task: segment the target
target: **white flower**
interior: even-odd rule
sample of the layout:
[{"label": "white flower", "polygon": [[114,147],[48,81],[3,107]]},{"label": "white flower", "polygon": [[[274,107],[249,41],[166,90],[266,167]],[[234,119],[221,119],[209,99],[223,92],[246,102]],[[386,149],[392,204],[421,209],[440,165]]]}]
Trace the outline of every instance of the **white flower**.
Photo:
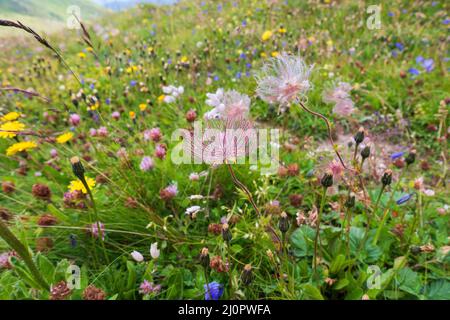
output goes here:
[{"label": "white flower", "polygon": [[131,255],[133,259],[137,262],[142,262],[144,259],[143,255],[139,252],[137,251],[133,251],[132,253],[131,251]]},{"label": "white flower", "polygon": [[250,98],[246,95],[238,92],[234,90],[229,91],[225,91],[221,88],[214,93],[208,93],[207,96],[206,104],[214,108],[204,115],[206,120],[218,119],[225,120],[230,119],[234,119],[247,116],[250,108]]},{"label": "white flower", "polygon": [[150,252],[151,256],[153,259],[157,259],[160,255],[160,250],[158,248],[158,243],[156,242],[154,243],[152,243],[150,248]]},{"label": "white flower", "polygon": [[184,87],[182,86],[176,87],[172,85],[168,85],[170,86],[165,86],[162,88],[163,92],[165,95],[163,100],[167,103],[171,103],[175,102],[178,97],[182,94],[184,93]]},{"label": "white flower", "polygon": [[435,195],[435,191],[431,189],[426,189],[422,192],[427,196],[431,196],[430,197]]},{"label": "white flower", "polygon": [[191,195],[190,197],[189,195],[189,200],[201,200],[205,197],[202,195]]},{"label": "white flower", "polygon": [[295,100],[304,96],[311,87],[311,84],[309,78],[312,66],[307,66],[305,62],[299,57],[287,54],[288,53],[283,53],[271,59],[264,65],[261,72],[255,77],[258,85],[256,92],[261,99],[269,103],[278,103],[283,109]]},{"label": "white flower", "polygon": [[198,213],[198,212],[202,210],[203,209],[199,206],[195,205],[196,206],[192,206],[188,208],[187,207],[185,214],[187,215],[191,215],[195,214],[194,215]]}]

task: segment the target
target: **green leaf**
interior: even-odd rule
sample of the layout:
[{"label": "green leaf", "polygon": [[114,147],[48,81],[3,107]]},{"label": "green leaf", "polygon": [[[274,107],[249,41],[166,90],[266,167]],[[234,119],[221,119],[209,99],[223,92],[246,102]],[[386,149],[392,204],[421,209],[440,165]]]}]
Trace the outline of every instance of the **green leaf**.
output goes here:
[{"label": "green leaf", "polygon": [[296,229],[292,234],[290,238],[293,248],[293,254],[297,257],[304,257],[312,254],[312,244],[314,237],[314,231],[311,227],[307,226],[303,226]]},{"label": "green leaf", "polygon": [[303,290],[304,298],[308,300],[324,300],[324,299],[319,289],[311,284],[305,284],[302,286]]},{"label": "green leaf", "polygon": [[409,268],[404,268],[399,271],[397,277],[396,275],[396,279],[399,289],[404,291],[413,295],[419,296],[419,293],[421,285],[420,280],[418,274]]},{"label": "green leaf", "polygon": [[426,288],[426,295],[427,299],[434,300],[449,300],[450,298],[450,281],[444,280],[445,279],[440,279],[438,280],[433,282],[429,285]]},{"label": "green leaf", "polygon": [[345,256],[342,254],[338,254],[340,255],[336,256],[331,264],[330,268],[330,272],[333,274],[336,274],[345,266],[346,262]]},{"label": "green leaf", "polygon": [[350,281],[348,279],[344,278],[342,279],[340,279],[333,287],[333,289],[338,290],[340,290],[344,288],[349,285]]},{"label": "green leaf", "polygon": [[48,258],[43,255],[39,254],[40,255],[37,255],[36,259],[38,262],[38,266],[41,273],[45,280],[49,283],[53,283],[54,280],[54,276],[55,268],[52,263]]}]

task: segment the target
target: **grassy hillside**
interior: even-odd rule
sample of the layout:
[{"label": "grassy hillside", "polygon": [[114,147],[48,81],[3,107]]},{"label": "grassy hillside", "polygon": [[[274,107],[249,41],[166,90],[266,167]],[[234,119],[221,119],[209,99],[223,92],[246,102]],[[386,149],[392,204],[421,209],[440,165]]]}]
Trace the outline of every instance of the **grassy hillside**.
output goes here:
[{"label": "grassy hillside", "polygon": [[[65,25],[67,19],[70,15],[67,11],[70,6],[78,6],[81,11],[81,17],[84,19],[98,18],[102,14],[106,12],[106,9],[90,0],[0,0],[0,18],[23,21],[37,30],[51,32],[61,30]],[[5,31],[1,29],[0,34],[6,35]]]}]

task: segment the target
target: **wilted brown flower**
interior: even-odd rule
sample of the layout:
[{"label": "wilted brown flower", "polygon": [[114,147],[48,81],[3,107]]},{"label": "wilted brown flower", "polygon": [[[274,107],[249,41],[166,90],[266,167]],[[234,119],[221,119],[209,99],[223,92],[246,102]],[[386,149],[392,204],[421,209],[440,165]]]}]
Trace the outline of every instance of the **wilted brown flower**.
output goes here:
[{"label": "wilted brown flower", "polygon": [[3,192],[8,194],[14,192],[15,190],[15,184],[13,182],[9,181],[3,181],[2,184],[2,188]]},{"label": "wilted brown flower", "polygon": [[0,208],[0,219],[5,220],[3,221],[7,221],[11,219],[12,217],[12,215],[8,209],[4,208]]},{"label": "wilted brown flower", "polygon": [[93,285],[89,285],[83,292],[83,299],[86,300],[105,300],[106,296],[106,294],[103,290],[98,288]]},{"label": "wilted brown flower", "polygon": [[50,200],[51,196],[51,192],[48,186],[41,184],[37,183],[39,184],[34,184],[32,187],[32,192],[33,196],[39,199],[44,200]]},{"label": "wilted brown flower", "polygon": [[36,250],[40,252],[43,252],[48,251],[53,248],[53,241],[51,238],[47,237],[43,237],[41,238],[37,238],[36,241]]},{"label": "wilted brown flower", "polygon": [[224,262],[220,256],[214,256],[210,261],[210,268],[218,272],[228,272],[228,265],[225,263]]},{"label": "wilted brown flower", "polygon": [[67,285],[65,281],[61,281],[55,285],[51,287],[50,296],[50,300],[64,300],[71,294],[71,290]]},{"label": "wilted brown flower", "polygon": [[44,214],[39,217],[37,224],[41,226],[48,226],[55,225],[58,221],[55,217],[49,214]]},{"label": "wilted brown flower", "polygon": [[217,235],[221,234],[222,230],[222,228],[221,224],[216,223],[212,223],[208,225],[208,232]]}]

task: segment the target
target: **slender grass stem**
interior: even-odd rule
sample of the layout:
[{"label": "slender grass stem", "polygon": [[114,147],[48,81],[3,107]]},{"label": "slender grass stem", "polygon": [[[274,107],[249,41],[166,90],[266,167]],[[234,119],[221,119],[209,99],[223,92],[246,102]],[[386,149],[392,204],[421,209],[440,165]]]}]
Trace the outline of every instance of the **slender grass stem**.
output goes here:
[{"label": "slender grass stem", "polygon": [[318,213],[316,224],[316,231],[314,245],[313,269],[313,274],[316,275],[317,268],[318,248],[320,230],[321,216],[324,207],[326,196],[327,188],[323,188],[322,196],[320,206]]}]

